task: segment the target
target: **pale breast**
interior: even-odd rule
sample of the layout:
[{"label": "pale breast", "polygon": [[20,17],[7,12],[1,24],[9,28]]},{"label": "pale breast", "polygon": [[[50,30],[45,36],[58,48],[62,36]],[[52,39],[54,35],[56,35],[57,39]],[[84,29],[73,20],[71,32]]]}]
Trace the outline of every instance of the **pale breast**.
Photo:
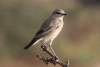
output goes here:
[{"label": "pale breast", "polygon": [[60,23],[59,28],[58,26],[54,32],[52,32],[51,38],[52,40],[55,39],[60,32],[63,26],[63,22],[61,22],[61,25]]}]

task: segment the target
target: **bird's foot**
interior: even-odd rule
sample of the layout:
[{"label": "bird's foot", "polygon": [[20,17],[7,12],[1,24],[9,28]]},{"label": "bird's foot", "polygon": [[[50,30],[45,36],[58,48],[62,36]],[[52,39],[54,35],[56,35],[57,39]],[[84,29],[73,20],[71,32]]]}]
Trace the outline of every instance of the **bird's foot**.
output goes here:
[{"label": "bird's foot", "polygon": [[59,59],[56,55],[55,58],[54,56],[55,62],[59,62],[60,58]]},{"label": "bird's foot", "polygon": [[48,47],[44,45],[41,45],[41,48],[43,48],[43,51],[47,51],[48,49]]},{"label": "bird's foot", "polygon": [[48,50],[48,47],[42,42],[40,42],[44,45],[41,45],[41,48],[43,48],[43,52],[44,51]]}]

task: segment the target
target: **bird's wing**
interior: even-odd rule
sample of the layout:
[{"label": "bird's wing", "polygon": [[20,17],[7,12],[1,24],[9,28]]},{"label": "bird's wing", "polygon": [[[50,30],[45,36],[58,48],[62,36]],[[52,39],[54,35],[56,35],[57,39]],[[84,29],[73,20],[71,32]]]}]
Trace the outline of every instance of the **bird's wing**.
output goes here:
[{"label": "bird's wing", "polygon": [[37,32],[35,36],[36,38],[40,38],[48,34],[58,28],[61,21],[58,19],[48,19],[50,20],[46,20],[42,25],[38,32]]}]

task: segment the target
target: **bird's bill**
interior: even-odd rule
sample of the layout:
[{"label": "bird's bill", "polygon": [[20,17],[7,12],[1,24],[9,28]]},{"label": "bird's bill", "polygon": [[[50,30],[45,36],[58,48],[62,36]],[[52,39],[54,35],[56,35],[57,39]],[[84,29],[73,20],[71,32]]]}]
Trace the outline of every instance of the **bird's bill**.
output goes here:
[{"label": "bird's bill", "polygon": [[68,15],[66,14],[61,14],[64,15]]}]

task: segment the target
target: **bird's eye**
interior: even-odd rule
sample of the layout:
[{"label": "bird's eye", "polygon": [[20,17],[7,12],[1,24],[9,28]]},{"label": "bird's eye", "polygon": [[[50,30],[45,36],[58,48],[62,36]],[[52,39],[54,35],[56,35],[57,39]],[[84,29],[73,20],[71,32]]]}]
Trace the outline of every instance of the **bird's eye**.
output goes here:
[{"label": "bird's eye", "polygon": [[62,13],[56,12],[57,14],[61,14]]}]

